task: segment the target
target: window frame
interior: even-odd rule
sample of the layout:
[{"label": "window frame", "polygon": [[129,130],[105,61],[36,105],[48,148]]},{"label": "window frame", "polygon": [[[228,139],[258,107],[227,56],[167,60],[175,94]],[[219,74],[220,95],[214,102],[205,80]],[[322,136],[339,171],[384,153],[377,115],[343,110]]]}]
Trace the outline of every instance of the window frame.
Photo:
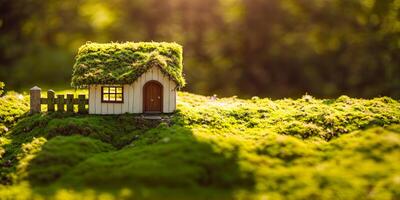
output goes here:
[{"label": "window frame", "polygon": [[[123,85],[107,85],[105,86],[101,86],[101,102],[104,103],[124,103],[124,89]],[[109,96],[109,100],[104,100],[104,95],[108,95]],[[114,100],[110,100],[110,96],[113,94],[115,95],[115,96]],[[120,94],[121,94],[121,100],[117,100],[117,95]],[[108,88],[108,92],[106,93],[104,93],[104,88]],[[119,93],[117,92],[117,88],[121,88],[121,93]],[[112,93],[110,91],[111,88],[114,88],[114,92]]]}]

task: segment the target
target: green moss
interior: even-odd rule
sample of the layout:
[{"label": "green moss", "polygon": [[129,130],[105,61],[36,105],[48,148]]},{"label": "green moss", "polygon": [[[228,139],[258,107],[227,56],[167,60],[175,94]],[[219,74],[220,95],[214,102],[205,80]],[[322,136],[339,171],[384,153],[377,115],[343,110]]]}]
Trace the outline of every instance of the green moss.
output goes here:
[{"label": "green moss", "polygon": [[[63,176],[64,173],[86,159],[87,159],[99,153],[110,151],[115,149],[111,145],[101,142],[101,141],[81,136],[73,136],[69,137],[61,136],[57,136],[42,146],[41,151],[36,154],[34,159],[30,163],[28,168],[25,170],[29,172],[29,180],[32,184],[39,185],[54,183],[58,178]],[[48,166],[45,168],[42,166]]]},{"label": "green moss", "polygon": [[0,97],[0,136],[10,129],[13,126],[17,120],[24,116],[25,116],[28,111],[29,107],[29,97],[24,95],[13,92],[10,92],[5,95]]},{"label": "green moss", "polygon": [[181,87],[185,86],[185,81],[182,75],[183,64],[182,63],[182,47],[175,43],[169,43],[143,42],[137,43],[128,42],[124,43],[108,43],[104,44],[94,43],[87,43],[81,47],[79,49],[73,69],[72,82],[72,86],[76,87],[85,86],[91,84],[128,84],[133,83],[136,79],[150,68],[156,66],[160,68],[162,72],[173,80]]},{"label": "green moss", "polygon": [[[308,95],[296,100],[290,99],[275,100],[259,98],[246,100],[233,97],[217,99],[186,93],[179,93],[177,113],[162,122],[154,122],[142,119],[136,115],[103,116],[54,113],[12,118],[9,130],[0,137],[0,145],[3,149],[0,172],[1,181],[10,185],[0,187],[0,196],[9,199],[33,199],[38,198],[65,199],[234,199],[399,199],[400,143],[400,102],[387,97],[371,99],[357,99],[343,96],[337,99],[323,100],[313,98]],[[27,101],[22,98],[21,103]]]},{"label": "green moss", "polygon": [[1,82],[0,80],[0,96],[2,96],[4,92],[4,86],[5,86],[4,82]]}]

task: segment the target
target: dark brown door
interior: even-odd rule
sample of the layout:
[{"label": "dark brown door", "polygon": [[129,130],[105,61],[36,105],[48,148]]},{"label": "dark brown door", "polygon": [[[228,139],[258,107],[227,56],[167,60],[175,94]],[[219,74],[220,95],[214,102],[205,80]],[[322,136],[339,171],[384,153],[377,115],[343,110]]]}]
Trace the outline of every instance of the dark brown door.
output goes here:
[{"label": "dark brown door", "polygon": [[162,111],[162,101],[163,97],[162,90],[162,86],[159,82],[155,81],[149,81],[144,85],[143,92],[144,112],[149,113],[161,113]]}]

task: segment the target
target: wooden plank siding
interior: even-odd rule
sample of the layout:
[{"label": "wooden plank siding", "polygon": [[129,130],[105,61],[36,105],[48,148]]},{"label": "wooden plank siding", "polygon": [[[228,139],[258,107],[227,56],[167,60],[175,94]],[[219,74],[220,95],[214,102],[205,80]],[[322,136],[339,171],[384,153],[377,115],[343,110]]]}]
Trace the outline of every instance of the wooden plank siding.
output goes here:
[{"label": "wooden plank siding", "polygon": [[96,101],[95,103],[96,98],[96,94],[95,87],[97,86],[93,85],[89,85],[89,113],[96,113]]},{"label": "wooden plank siding", "polygon": [[[170,97],[169,96],[171,95],[163,95],[163,112],[167,112],[166,113],[170,112],[170,100],[169,102]],[[165,76],[163,76],[162,75],[163,83],[166,83],[163,86],[163,94],[168,94],[170,86],[169,78]]]},{"label": "wooden plank siding", "polygon": [[[102,107],[101,100],[101,87],[96,85],[94,88],[95,98],[94,103],[95,101],[95,114],[101,114]],[[90,110],[89,111],[90,113]]]},{"label": "wooden plank siding", "polygon": [[135,113],[143,113],[143,88],[144,84],[151,80],[155,80],[159,82],[163,85],[163,113],[173,113],[176,109],[176,83],[167,76],[162,73],[158,67],[153,67],[139,77],[135,82],[131,84],[127,84],[123,85],[124,90],[123,99],[123,103],[101,103],[101,85],[89,85],[89,114],[112,114]]},{"label": "wooden plank siding", "polygon": [[[130,85],[124,85],[123,88],[124,93],[123,94],[123,99],[127,101],[128,101],[127,103],[122,104],[122,108],[121,113],[127,113],[129,112],[129,92]],[[125,92],[126,91],[128,92]]]}]

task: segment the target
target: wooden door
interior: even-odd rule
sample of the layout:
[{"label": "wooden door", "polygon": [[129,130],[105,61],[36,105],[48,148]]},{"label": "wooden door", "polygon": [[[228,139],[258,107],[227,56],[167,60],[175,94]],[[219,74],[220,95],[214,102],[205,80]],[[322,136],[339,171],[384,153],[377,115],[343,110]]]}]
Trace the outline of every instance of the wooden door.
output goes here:
[{"label": "wooden door", "polygon": [[162,91],[162,86],[159,82],[155,81],[149,81],[144,85],[143,92],[143,109],[145,113],[161,113],[162,111],[162,107],[163,101],[162,103],[163,97]]}]

